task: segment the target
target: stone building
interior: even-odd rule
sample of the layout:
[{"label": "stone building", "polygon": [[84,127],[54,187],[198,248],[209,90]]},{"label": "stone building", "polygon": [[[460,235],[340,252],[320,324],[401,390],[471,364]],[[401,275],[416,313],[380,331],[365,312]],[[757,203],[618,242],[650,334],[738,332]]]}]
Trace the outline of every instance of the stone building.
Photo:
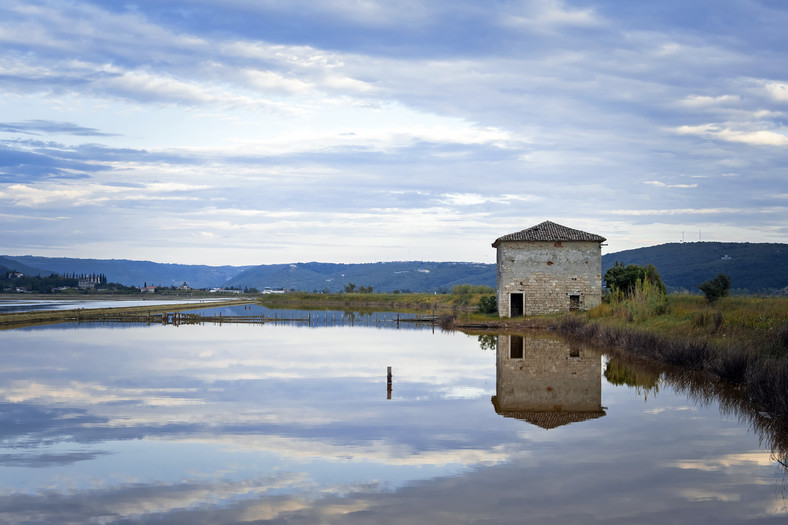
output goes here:
[{"label": "stone building", "polygon": [[601,388],[602,362],[600,354],[587,348],[577,347],[551,336],[531,334],[527,335],[498,335],[496,366],[496,395],[490,399],[498,415],[522,420],[546,429],[550,429],[569,424],[595,419],[606,415],[602,402]]},{"label": "stone building", "polygon": [[500,317],[516,317],[524,315],[537,315],[591,308],[601,303],[601,245],[606,239],[600,236],[567,227],[548,221],[527,229],[499,237],[492,245],[497,251],[497,287],[498,309]]}]

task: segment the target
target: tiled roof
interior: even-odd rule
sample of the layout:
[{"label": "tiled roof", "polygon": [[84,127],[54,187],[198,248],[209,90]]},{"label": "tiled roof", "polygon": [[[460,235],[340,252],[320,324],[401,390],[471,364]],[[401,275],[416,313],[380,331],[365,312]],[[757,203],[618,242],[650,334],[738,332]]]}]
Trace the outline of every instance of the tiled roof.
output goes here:
[{"label": "tiled roof", "polygon": [[503,409],[499,404],[498,395],[491,396],[491,401],[497,414],[509,418],[519,419],[548,430],[554,428],[572,423],[580,422],[602,417],[607,414],[602,407],[597,410],[585,411],[569,410],[565,411],[561,410],[547,411],[542,410],[514,409]]},{"label": "tiled roof", "polygon": [[577,423],[602,417],[607,414],[602,410],[592,412],[580,412],[576,411],[560,412],[541,412],[533,411],[529,412],[513,411],[505,411],[497,412],[502,416],[522,420],[547,430],[573,423]]},{"label": "tiled roof", "polygon": [[570,228],[549,221],[545,221],[537,225],[524,230],[499,237],[491,246],[497,247],[500,242],[511,241],[578,241],[603,242],[607,239],[601,236]]}]

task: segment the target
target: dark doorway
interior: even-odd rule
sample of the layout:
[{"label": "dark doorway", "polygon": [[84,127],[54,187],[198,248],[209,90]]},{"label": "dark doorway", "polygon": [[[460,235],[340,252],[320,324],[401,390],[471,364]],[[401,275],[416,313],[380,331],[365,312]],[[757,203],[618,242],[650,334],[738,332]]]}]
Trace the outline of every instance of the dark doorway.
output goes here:
[{"label": "dark doorway", "polygon": [[576,311],[580,309],[580,296],[578,295],[571,295],[569,296],[570,302],[570,311]]},{"label": "dark doorway", "polygon": [[510,293],[510,317],[519,317],[523,316],[524,312],[524,293]]}]

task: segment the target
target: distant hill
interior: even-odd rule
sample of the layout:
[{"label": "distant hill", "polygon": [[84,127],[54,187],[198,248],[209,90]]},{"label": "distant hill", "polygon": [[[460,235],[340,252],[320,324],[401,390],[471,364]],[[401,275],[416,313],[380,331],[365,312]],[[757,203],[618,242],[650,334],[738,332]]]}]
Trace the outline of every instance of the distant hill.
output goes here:
[{"label": "distant hill", "polygon": [[[43,272],[65,275],[73,273],[82,274],[104,274],[109,282],[114,282],[130,286],[141,286],[145,284],[159,286],[178,286],[185,282],[194,288],[205,288],[225,286],[228,280],[250,267],[190,265],[157,263],[147,261],[55,258],[24,255],[26,256],[0,256],[6,263],[0,262],[4,267],[15,262],[30,267],[41,268]],[[20,269],[24,273],[28,273]]]},{"label": "distant hill", "polygon": [[227,284],[238,287],[254,287],[261,290],[266,287],[314,291],[341,292],[348,283],[366,287],[372,286],[374,291],[391,292],[395,290],[419,292],[449,291],[454,284],[476,284],[495,287],[495,265],[491,264],[454,262],[430,262],[408,261],[406,262],[383,262],[363,264],[340,264],[315,262],[273,265],[262,265],[246,270],[230,280]]},{"label": "distant hill", "polygon": [[4,256],[0,256],[0,268],[3,271],[17,271],[26,275],[33,276],[42,276],[42,277],[50,275],[54,272],[34,267]]},{"label": "distant hill", "polygon": [[[315,262],[250,266],[214,266],[167,264],[144,261],[59,258],[29,256],[0,256],[0,265],[30,275],[85,273],[104,274],[108,280],[129,286],[152,285],[163,286],[180,285],[183,281],[195,288],[227,287],[282,288],[298,290],[340,292],[349,282],[381,292],[402,291],[424,292],[449,291],[454,284],[477,284],[495,287],[496,264],[457,262],[433,262],[415,261],[354,264],[321,263]],[[698,293],[697,285],[722,273],[732,276],[732,290],[737,293],[774,293],[788,287],[788,244],[697,242],[693,243],[672,243],[607,254],[602,257],[602,274],[617,262],[624,264],[655,265],[669,290]]]},{"label": "distant hill", "polygon": [[652,264],[656,267],[669,291],[688,291],[692,293],[698,293],[697,285],[722,273],[731,276],[732,291],[736,293],[773,293],[788,287],[788,244],[778,243],[735,243],[713,242],[694,242],[690,243],[673,243],[606,254],[602,257],[603,274],[616,263],[641,265]]}]

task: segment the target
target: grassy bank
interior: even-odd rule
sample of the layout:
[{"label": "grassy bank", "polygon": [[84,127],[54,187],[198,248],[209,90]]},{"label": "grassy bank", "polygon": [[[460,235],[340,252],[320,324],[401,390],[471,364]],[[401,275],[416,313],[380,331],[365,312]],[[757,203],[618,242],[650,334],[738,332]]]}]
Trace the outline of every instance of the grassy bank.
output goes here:
[{"label": "grassy bank", "polygon": [[710,305],[703,297],[686,295],[668,296],[645,292],[630,298],[618,298],[585,313],[561,316],[553,324],[560,333],[592,342],[605,348],[622,350],[642,358],[700,372],[737,386],[765,412],[788,423],[788,298],[726,297]]}]

